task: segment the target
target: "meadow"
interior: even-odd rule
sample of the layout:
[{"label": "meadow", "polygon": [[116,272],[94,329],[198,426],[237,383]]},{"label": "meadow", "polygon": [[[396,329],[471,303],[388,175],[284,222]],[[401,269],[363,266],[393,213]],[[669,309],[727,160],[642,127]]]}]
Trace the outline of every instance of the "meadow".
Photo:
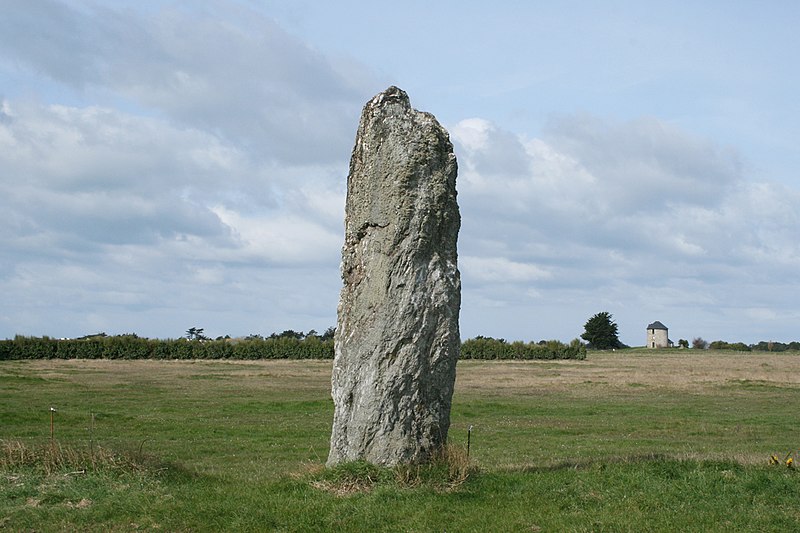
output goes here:
[{"label": "meadow", "polygon": [[[330,398],[330,360],[210,361],[84,360],[0,361],[0,529],[16,531],[800,531],[800,471],[785,465],[788,453],[798,454],[797,407],[800,396],[800,354],[685,350],[624,350],[592,353],[584,361],[459,361],[449,441],[464,453],[471,425],[469,478],[454,481],[445,474],[415,476],[360,466],[332,472],[322,469],[327,453],[333,407]],[[774,454],[780,464],[768,464]]]}]

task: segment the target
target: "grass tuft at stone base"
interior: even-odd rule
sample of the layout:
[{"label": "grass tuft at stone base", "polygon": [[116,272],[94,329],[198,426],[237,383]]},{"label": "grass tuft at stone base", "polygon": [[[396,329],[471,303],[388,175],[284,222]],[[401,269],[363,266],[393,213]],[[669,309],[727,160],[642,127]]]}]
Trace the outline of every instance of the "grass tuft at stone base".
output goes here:
[{"label": "grass tuft at stone base", "polygon": [[309,484],[315,488],[339,496],[348,496],[371,491],[378,486],[404,489],[427,487],[439,491],[453,491],[458,489],[478,472],[478,467],[470,462],[465,449],[461,446],[450,444],[443,448],[428,461],[397,465],[391,468],[379,466],[363,461],[356,461],[344,463],[328,468],[321,467],[311,471]]}]

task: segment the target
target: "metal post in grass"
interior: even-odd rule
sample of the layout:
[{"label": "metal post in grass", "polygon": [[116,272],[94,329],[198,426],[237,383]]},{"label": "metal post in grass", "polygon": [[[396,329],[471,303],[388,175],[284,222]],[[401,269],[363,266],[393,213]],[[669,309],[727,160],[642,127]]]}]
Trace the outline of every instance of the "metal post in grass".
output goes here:
[{"label": "metal post in grass", "polygon": [[94,432],[95,414],[92,412],[90,415],[89,439],[90,449],[90,454],[93,464],[94,462]]},{"label": "metal post in grass", "polygon": [[51,443],[54,442],[54,414],[57,410],[53,407],[50,407],[50,433]]},{"label": "metal post in grass", "polygon": [[469,458],[470,454],[471,434],[473,428],[473,424],[468,427],[468,431],[467,450],[467,458]]}]

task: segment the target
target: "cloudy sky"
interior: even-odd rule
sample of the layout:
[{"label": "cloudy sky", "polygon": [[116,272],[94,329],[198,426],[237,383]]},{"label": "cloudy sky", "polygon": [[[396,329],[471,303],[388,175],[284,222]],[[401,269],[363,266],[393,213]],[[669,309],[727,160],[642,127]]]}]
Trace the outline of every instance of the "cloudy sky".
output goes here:
[{"label": "cloudy sky", "polygon": [[173,339],[198,326],[211,336],[328,328],[336,322],[347,167],[361,108],[374,94],[394,84],[409,92],[413,107],[434,113],[451,134],[459,162],[458,187],[462,218],[459,251],[463,283],[461,337],[481,335],[527,340],[577,338],[592,313],[612,312],[624,343],[643,345],[646,325],[657,319],[669,326],[671,338],[741,341],[800,340],[800,67],[800,4],[793,1],[620,1],[498,2],[446,1],[362,2],[2,0],[0,40],[0,339],[20,334],[71,337],[102,331]]}]

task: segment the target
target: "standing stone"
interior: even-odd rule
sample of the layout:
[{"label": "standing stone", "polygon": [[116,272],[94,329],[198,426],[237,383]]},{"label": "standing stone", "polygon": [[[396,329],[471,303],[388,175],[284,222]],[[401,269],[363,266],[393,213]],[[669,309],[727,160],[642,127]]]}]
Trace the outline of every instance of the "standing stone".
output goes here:
[{"label": "standing stone", "polygon": [[457,237],[461,222],[456,197],[457,162],[447,132],[431,114],[412,109],[406,92],[392,86],[369,101],[363,109],[350,164],[346,205],[345,240],[341,270],[344,283],[339,302],[332,381],[332,393],[335,409],[328,465],[361,459],[384,466],[426,460],[446,443],[450,420],[451,402],[459,353],[460,274],[457,268]]}]

